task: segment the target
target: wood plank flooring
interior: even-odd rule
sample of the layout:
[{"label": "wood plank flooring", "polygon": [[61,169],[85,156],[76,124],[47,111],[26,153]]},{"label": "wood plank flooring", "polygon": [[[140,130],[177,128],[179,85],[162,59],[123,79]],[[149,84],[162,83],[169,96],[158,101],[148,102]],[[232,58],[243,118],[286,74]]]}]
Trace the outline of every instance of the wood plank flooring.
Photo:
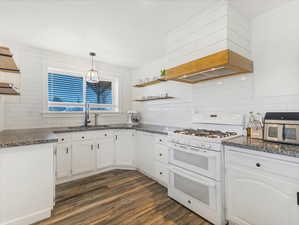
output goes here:
[{"label": "wood plank flooring", "polygon": [[136,171],[122,170],[115,170],[63,184],[57,186],[56,191],[56,204],[51,217],[48,219],[35,224],[36,225],[136,225],[212,225],[206,221],[167,196],[167,189],[162,186],[153,180]]}]

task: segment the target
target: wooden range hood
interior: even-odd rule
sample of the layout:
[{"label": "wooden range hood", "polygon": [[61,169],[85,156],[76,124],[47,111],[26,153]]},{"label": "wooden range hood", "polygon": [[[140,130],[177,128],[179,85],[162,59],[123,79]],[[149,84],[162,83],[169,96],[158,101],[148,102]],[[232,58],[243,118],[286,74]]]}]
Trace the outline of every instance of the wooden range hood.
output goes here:
[{"label": "wooden range hood", "polygon": [[166,80],[173,80],[192,84],[208,80],[245,73],[249,73],[253,72],[253,62],[250,60],[230,50],[224,50],[213,54],[178,66],[170,69],[166,70]]},{"label": "wooden range hood", "polygon": [[8,72],[13,73],[20,73],[20,71],[17,67],[14,60],[9,48],[0,46],[0,71]]}]

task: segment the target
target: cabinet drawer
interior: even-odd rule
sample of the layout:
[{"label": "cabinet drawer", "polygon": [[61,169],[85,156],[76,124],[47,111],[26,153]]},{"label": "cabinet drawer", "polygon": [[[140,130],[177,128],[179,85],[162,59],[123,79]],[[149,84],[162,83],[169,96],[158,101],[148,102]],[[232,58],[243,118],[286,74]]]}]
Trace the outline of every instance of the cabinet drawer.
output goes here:
[{"label": "cabinet drawer", "polygon": [[291,163],[281,160],[268,158],[261,156],[256,156],[245,153],[241,153],[233,151],[227,151],[229,149],[226,149],[226,163],[226,167],[235,166],[239,166],[249,168],[260,171],[265,172],[272,173],[272,174],[299,180],[299,165]]},{"label": "cabinet drawer", "polygon": [[58,139],[58,143],[62,143],[71,142],[72,138],[71,134],[65,133],[61,134],[54,134],[56,135]]},{"label": "cabinet drawer", "polygon": [[97,139],[110,138],[114,135],[113,131],[109,130],[104,130],[106,131],[99,131],[94,134],[96,140]]},{"label": "cabinet drawer", "polygon": [[165,136],[159,135],[158,137],[157,135],[155,142],[156,140],[156,143],[164,145],[167,145],[167,135]]},{"label": "cabinet drawer", "polygon": [[72,134],[72,140],[75,141],[86,140],[90,140],[94,139],[94,132],[76,132]]},{"label": "cabinet drawer", "polygon": [[167,185],[168,187],[169,179],[169,173],[168,166],[167,164],[163,164],[158,162],[156,162],[156,177],[158,180],[159,181]]},{"label": "cabinet drawer", "polygon": [[156,144],[156,160],[161,161],[159,162],[166,163],[167,165],[168,161],[168,147],[164,145],[158,144]]}]

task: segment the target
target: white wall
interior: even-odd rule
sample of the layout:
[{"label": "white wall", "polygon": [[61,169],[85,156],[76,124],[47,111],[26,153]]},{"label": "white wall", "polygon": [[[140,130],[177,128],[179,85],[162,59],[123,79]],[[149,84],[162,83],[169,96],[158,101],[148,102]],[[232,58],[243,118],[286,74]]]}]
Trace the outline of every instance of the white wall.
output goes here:
[{"label": "white wall", "polygon": [[[21,71],[21,97],[5,97],[4,116],[4,128],[8,129],[27,128],[44,127],[73,126],[82,125],[83,118],[83,114],[62,115],[58,114],[52,115],[44,114],[46,107],[44,107],[47,101],[47,93],[44,91],[47,83],[47,71],[48,67],[60,69],[68,71],[81,72],[86,71],[90,66],[90,59],[70,56],[59,53],[31,47],[18,43],[13,43],[9,41],[2,41],[2,44],[10,48],[14,55],[15,60]],[[131,101],[131,94],[130,90],[131,80],[130,70],[126,68],[99,62],[96,62],[96,67],[102,72],[104,76],[119,77],[119,83],[120,109],[121,113],[106,116],[102,114],[99,118],[99,123],[117,123],[126,122],[126,112],[130,109]]]},{"label": "white wall", "polygon": [[[143,113],[144,122],[157,123],[168,125],[190,126],[192,122],[192,113],[209,112],[222,112],[246,114],[250,111],[299,111],[299,23],[296,23],[299,19],[299,1],[297,0],[282,7],[257,17],[249,25],[247,20],[232,9],[222,11],[220,6],[217,16],[228,11],[227,24],[220,20],[208,23],[206,29],[198,30],[194,37],[200,37],[202,30],[209,30],[211,25],[215,31],[220,30],[203,39],[198,39],[196,44],[188,50],[193,49],[194,55],[200,56],[197,51],[206,53],[223,49],[227,46],[241,54],[251,56],[254,62],[255,69],[254,73],[208,81],[192,85],[172,82],[168,82],[139,90],[133,89],[133,97],[138,97],[149,94],[154,95],[166,89],[179,99],[174,101],[150,103],[134,103],[134,107]],[[169,37],[167,42],[171,46],[179,46],[173,50],[177,57],[177,61],[171,59],[167,54],[164,59],[158,59],[134,71],[133,82],[142,76],[149,76],[157,72],[166,65],[171,65],[168,60],[180,64],[179,56],[185,62],[189,61],[187,57],[193,57],[191,51],[184,53],[186,49],[179,44],[190,38],[190,33],[181,36],[180,41],[171,41]],[[228,27],[227,32],[228,41],[220,41],[225,37],[222,29],[225,23]],[[200,47],[202,43],[208,43],[205,51]],[[191,25],[186,23],[186,29],[191,29]],[[218,40],[210,43],[213,40]]]}]

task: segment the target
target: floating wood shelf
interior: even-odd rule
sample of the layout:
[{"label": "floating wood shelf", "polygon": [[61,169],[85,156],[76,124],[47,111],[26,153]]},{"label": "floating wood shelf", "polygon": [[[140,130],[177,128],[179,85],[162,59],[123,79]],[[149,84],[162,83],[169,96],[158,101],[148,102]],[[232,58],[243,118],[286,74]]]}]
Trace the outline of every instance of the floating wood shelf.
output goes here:
[{"label": "floating wood shelf", "polygon": [[0,71],[12,73],[20,73],[20,71],[17,67],[14,60],[9,48],[0,46]]},{"label": "floating wood shelf", "polygon": [[160,78],[156,80],[154,80],[140,84],[135,85],[133,86],[139,88],[148,86],[158,84],[158,83],[168,81],[164,78]]},{"label": "floating wood shelf", "polygon": [[6,83],[0,83],[0,95],[20,95],[20,94],[17,90],[12,84]]},{"label": "floating wood shelf", "polygon": [[141,99],[134,100],[134,101],[139,102],[153,101],[162,100],[170,99],[174,99],[176,97],[155,97],[155,98]]}]

